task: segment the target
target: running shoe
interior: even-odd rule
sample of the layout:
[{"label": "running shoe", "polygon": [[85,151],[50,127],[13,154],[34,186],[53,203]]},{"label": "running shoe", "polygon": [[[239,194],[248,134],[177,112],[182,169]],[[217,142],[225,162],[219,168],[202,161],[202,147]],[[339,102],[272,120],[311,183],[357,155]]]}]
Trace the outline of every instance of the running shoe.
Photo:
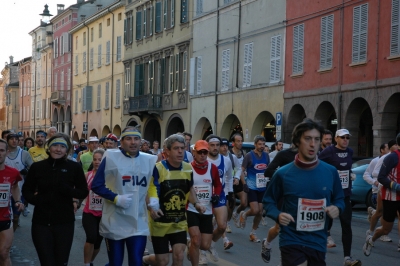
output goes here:
[{"label": "running shoe", "polygon": [[244,217],[245,213],[246,212],[242,211],[240,213],[239,224],[241,229],[244,229],[246,225],[246,218]]},{"label": "running shoe", "polygon": [[366,232],[366,236],[372,235],[370,230],[368,229]]},{"label": "running shoe", "polygon": [[224,250],[228,250],[229,249],[233,246],[233,242],[231,240],[230,242],[228,238],[226,242],[225,240],[223,246],[224,246]]},{"label": "running shoe", "polygon": [[226,229],[226,231],[224,232],[228,233],[232,233],[232,231],[229,223],[228,222]]},{"label": "running shoe", "polygon": [[371,253],[372,247],[373,247],[371,243],[372,236],[367,236],[366,239],[365,243],[363,247],[363,252],[365,256],[369,256]]},{"label": "running shoe", "polygon": [[327,248],[331,248],[336,247],[336,245],[332,237],[330,236],[328,236],[327,241]]},{"label": "running shoe", "polygon": [[170,243],[169,246],[169,253],[172,253],[172,248]]},{"label": "running shoe", "polygon": [[368,207],[368,218],[367,218],[369,222],[371,222],[371,218],[373,215],[373,213],[375,209],[371,207]]},{"label": "running shoe", "polygon": [[232,215],[232,220],[233,220],[236,227],[239,228],[240,228],[240,222],[239,224],[240,220],[239,222],[239,216],[235,210]]},{"label": "running shoe", "polygon": [[26,217],[27,217],[30,212],[31,211],[27,208],[26,207],[23,211],[23,216]]},{"label": "running shoe", "polygon": [[380,238],[381,241],[386,242],[392,242],[392,240],[389,236],[388,238],[388,235],[382,235]]},{"label": "running shoe", "polygon": [[267,222],[265,218],[266,217],[262,217],[261,223],[263,226],[267,226]]},{"label": "running shoe", "polygon": [[201,250],[200,249],[199,264],[200,265],[207,265],[208,263],[208,261],[207,256],[205,251]]},{"label": "running shoe", "polygon": [[261,256],[263,261],[266,263],[269,263],[271,254],[271,248],[269,249],[265,247],[266,241],[266,240],[265,238],[262,242]]},{"label": "running shoe", "polygon": [[249,240],[253,242],[258,243],[262,241],[257,237],[255,233],[251,233],[249,236]]},{"label": "running shoe", "polygon": [[353,259],[352,257],[345,257],[344,262],[344,266],[361,266],[362,264],[360,260]]},{"label": "running shoe", "polygon": [[215,262],[217,262],[219,260],[219,256],[217,252],[215,247],[211,246],[210,245],[210,249],[208,250],[210,254],[210,258]]}]

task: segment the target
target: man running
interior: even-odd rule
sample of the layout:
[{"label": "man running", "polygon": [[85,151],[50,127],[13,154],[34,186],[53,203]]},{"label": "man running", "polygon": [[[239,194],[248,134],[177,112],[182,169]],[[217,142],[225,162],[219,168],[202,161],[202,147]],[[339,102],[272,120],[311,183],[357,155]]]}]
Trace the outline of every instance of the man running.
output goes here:
[{"label": "man running", "polygon": [[[328,164],[318,160],[317,155],[324,127],[308,118],[295,127],[292,134],[292,143],[298,147],[298,153],[295,157],[295,161],[280,168],[276,171],[262,201],[268,217],[278,222],[281,226],[279,243],[281,252],[282,265],[326,265],[325,261],[327,230],[327,219],[326,214],[333,219],[344,209],[343,194],[338,173],[335,168]],[[282,208],[278,209],[278,202],[283,199]]]},{"label": "man running", "polygon": [[323,135],[321,142],[320,148],[319,149],[319,153],[326,148],[332,145],[333,133],[329,130],[325,129]]},{"label": "man running", "polygon": [[[203,205],[199,203],[196,197],[196,193],[193,187],[193,172],[190,164],[183,162],[185,147],[185,142],[183,137],[178,134],[173,134],[166,139],[164,152],[167,154],[167,159],[157,163],[154,169],[148,193],[150,203],[148,204],[151,218],[149,224],[154,252],[155,252],[156,265],[165,266],[169,264],[169,243],[172,247],[173,259],[172,265],[178,266],[183,265],[183,257],[187,242],[186,233],[187,228],[186,207],[187,203],[192,203],[197,212],[203,213],[207,210]],[[156,160],[157,156],[149,155]]]},{"label": "man running", "polygon": [[129,265],[142,265],[142,257],[146,244],[146,240],[149,233],[146,205],[146,197],[154,166],[157,158],[154,156],[139,152],[141,137],[140,132],[134,127],[127,127],[122,131],[121,138],[121,149],[110,149],[105,152],[103,159],[91,185],[91,190],[98,195],[106,199],[103,203],[102,214],[102,218],[100,224],[100,234],[105,238],[110,265],[121,266],[123,263],[125,244],[127,249]]},{"label": "man running", "polygon": [[44,146],[46,139],[47,135],[46,132],[42,131],[43,130],[38,130],[36,133],[36,141],[35,139],[36,144],[37,145],[29,149],[29,151],[28,151],[32,158],[33,162],[38,162],[48,158],[48,156],[44,148]]},{"label": "man running", "polygon": [[[369,256],[374,246],[374,242],[383,235],[388,235],[391,231],[393,227],[394,221],[400,211],[400,152],[397,148],[397,150],[393,152],[386,156],[380,169],[378,177],[378,181],[383,186],[381,190],[382,196],[383,213],[382,220],[382,226],[377,228],[373,236],[369,235],[367,236],[366,241],[363,247],[363,251],[366,256]],[[396,138],[397,145],[400,145],[400,132]]]},{"label": "man running", "polygon": [[[319,154],[319,159],[335,167],[338,171],[344,194],[345,207],[343,212],[341,212],[339,217],[342,229],[342,240],[344,255],[344,265],[359,266],[361,265],[361,261],[351,257],[352,234],[351,222],[352,218],[351,192],[353,175],[351,171],[352,163],[353,150],[348,147],[350,138],[351,135],[347,129],[338,129],[335,135],[336,146],[330,145]],[[337,246],[332,244],[333,240],[330,235],[330,231],[333,221],[329,220],[327,246]]]},{"label": "man running", "polygon": [[87,173],[89,168],[92,163],[93,159],[93,151],[97,149],[99,144],[99,140],[96,136],[93,136],[89,137],[89,143],[87,152],[84,152],[82,155],[81,152],[78,156],[78,162],[79,160],[81,164],[84,172],[85,174]]},{"label": "man running", "polygon": [[247,171],[247,179],[245,180],[242,174],[243,191],[247,193],[250,210],[241,212],[239,218],[240,228],[244,229],[246,225],[246,219],[250,216],[254,216],[252,227],[252,229],[249,235],[249,240],[253,242],[261,242],[256,235],[256,231],[261,220],[263,210],[262,201],[268,180],[264,175],[265,170],[270,162],[268,154],[264,152],[265,142],[265,138],[258,134],[254,139],[254,149],[246,155],[242,164],[242,171]]},{"label": "man running", "polygon": [[105,137],[104,146],[106,150],[111,149],[117,149],[118,147],[118,139],[115,134],[110,133]]},{"label": "man running", "polygon": [[0,266],[11,266],[11,261],[9,256],[14,234],[13,227],[13,213],[11,207],[11,196],[13,196],[15,200],[15,206],[19,212],[23,210],[24,206],[20,199],[20,189],[17,183],[22,180],[18,170],[15,169],[6,165],[5,164],[7,153],[7,142],[1,138],[0,143],[0,215]]}]

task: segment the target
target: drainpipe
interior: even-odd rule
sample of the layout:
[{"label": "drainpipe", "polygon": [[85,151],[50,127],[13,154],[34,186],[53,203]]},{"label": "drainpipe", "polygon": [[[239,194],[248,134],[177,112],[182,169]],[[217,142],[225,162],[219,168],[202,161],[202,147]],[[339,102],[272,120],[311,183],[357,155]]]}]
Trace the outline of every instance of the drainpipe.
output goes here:
[{"label": "drainpipe", "polygon": [[340,9],[340,43],[339,41],[340,46],[339,53],[339,57],[338,86],[338,106],[337,125],[337,129],[340,129],[342,126],[342,94],[341,89],[343,77],[343,50],[344,30],[344,0],[342,0],[342,5]]},{"label": "drainpipe", "polygon": [[[89,41],[89,37],[90,33],[89,28],[85,23],[85,21],[83,21],[83,25],[87,28],[87,50],[86,63],[87,67],[86,71],[87,75],[87,82],[86,87],[90,86],[89,85],[89,76],[90,72],[89,65],[90,60],[89,47],[90,42]],[[85,110],[86,112],[86,122],[88,126],[88,114],[89,110]],[[85,137],[87,140],[88,134],[88,132]],[[92,96],[93,94],[93,89],[92,91]],[[89,130],[89,127],[86,128]]]},{"label": "drainpipe", "polygon": [[219,66],[218,62],[219,58],[219,13],[220,15],[219,6],[219,1],[217,1],[217,21],[216,48],[216,74],[215,79],[216,77],[215,84],[215,95],[214,114],[214,134],[217,134],[217,118],[218,112],[217,113],[218,102],[217,104],[218,96],[218,80]]},{"label": "drainpipe", "polygon": [[37,95],[36,88],[36,84],[37,80],[36,79],[37,65],[36,52],[35,54],[37,47],[36,42],[37,34],[38,33],[34,32],[35,36],[35,51],[33,51],[33,55],[35,62],[34,79],[34,112],[33,121],[34,125],[33,130],[34,128],[34,134],[36,134],[36,93]]},{"label": "drainpipe", "polygon": [[241,26],[241,10],[242,8],[241,1],[239,1],[239,12],[238,29],[237,46],[237,53],[236,70],[236,88],[239,88],[239,68],[240,50],[240,44]]},{"label": "drainpipe", "polygon": [[112,37],[110,45],[111,45],[111,82],[110,101],[110,126],[112,129],[113,125],[113,93],[114,75],[114,28],[115,24],[114,19],[114,13],[110,12],[110,6],[107,10],[108,12],[112,14]]},{"label": "drainpipe", "polygon": [[379,93],[377,84],[378,80],[378,76],[379,58],[379,39],[380,15],[380,0],[378,0],[377,19],[377,25],[376,44],[376,64],[375,75],[375,79],[376,103],[376,109],[379,114]]}]

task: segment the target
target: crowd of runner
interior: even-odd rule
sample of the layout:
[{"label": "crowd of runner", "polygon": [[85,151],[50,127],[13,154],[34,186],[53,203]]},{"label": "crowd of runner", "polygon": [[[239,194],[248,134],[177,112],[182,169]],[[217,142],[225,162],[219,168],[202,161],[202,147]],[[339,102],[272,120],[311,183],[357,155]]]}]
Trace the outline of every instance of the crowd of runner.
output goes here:
[{"label": "crowd of runner", "polygon": [[[250,242],[261,243],[260,260],[269,263],[272,256],[280,256],[281,265],[326,265],[326,250],[337,246],[330,233],[334,218],[338,218],[342,229],[343,265],[360,266],[362,261],[351,256],[352,242],[352,221],[351,189],[355,176],[351,171],[353,151],[349,146],[351,135],[347,129],[339,129],[334,134],[313,120],[306,119],[293,128],[290,148],[283,150],[283,141],[277,140],[271,153],[264,136],[258,135],[254,137],[254,149],[247,153],[242,149],[243,137],[238,132],[228,139],[212,134],[205,139],[192,142],[192,135],[187,132],[173,134],[164,139],[162,149],[158,140],[151,143],[143,138],[137,127],[128,127],[122,130],[120,138],[111,133],[99,139],[95,136],[75,142],[52,127],[46,132],[38,130],[34,139],[24,138],[9,130],[3,131],[0,141],[0,266],[11,266],[10,251],[15,231],[18,227],[20,215],[29,216],[29,205],[33,205],[31,235],[41,266],[67,265],[74,235],[75,213],[81,207],[83,212],[82,223],[86,236],[82,266],[93,265],[104,238],[110,266],[122,266],[126,249],[129,265],[168,265],[172,258],[172,265],[182,265],[185,257],[194,265],[206,265],[209,259],[215,262],[220,260],[215,245],[222,245],[224,250],[236,247],[228,237],[234,227],[248,230]],[[370,223],[363,249],[365,255],[369,257],[376,240],[392,241],[388,236],[400,211],[400,133],[396,138],[380,146],[380,156],[371,161],[363,177],[372,187],[372,199],[377,208],[368,207],[368,219]],[[266,225],[265,215],[276,222],[262,241],[257,233],[260,223]],[[272,252],[271,243],[279,235],[280,254]],[[148,253],[147,241],[151,242],[154,254]],[[382,226],[376,228],[379,219]]]}]

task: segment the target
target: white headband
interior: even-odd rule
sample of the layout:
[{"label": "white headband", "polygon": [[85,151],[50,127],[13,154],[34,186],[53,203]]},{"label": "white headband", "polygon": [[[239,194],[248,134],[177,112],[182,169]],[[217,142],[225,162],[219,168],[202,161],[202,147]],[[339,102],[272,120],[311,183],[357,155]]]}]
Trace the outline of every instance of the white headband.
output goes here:
[{"label": "white headband", "polygon": [[220,144],[220,140],[217,138],[212,138],[207,142],[219,142]]}]

